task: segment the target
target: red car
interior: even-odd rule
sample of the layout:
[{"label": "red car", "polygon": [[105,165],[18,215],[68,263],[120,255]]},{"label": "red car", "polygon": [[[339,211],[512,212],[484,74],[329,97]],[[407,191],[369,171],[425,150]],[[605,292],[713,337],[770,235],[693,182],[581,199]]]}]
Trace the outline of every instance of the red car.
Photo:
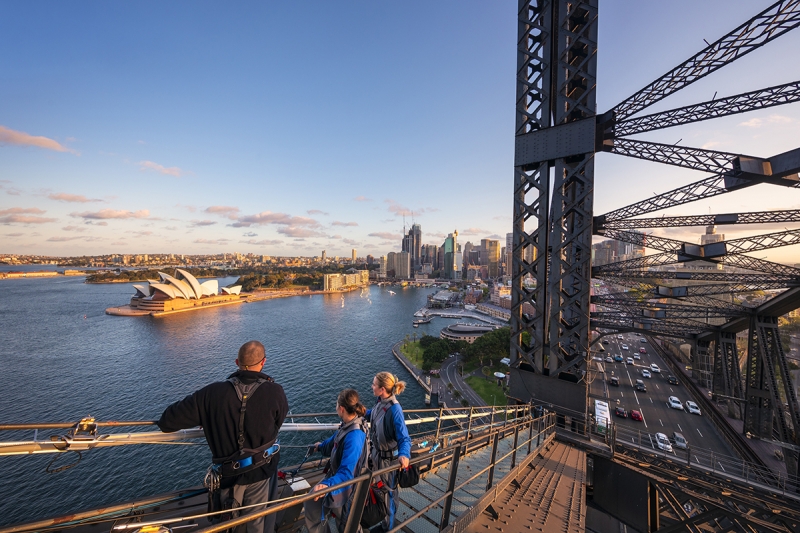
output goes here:
[{"label": "red car", "polygon": [[646,354],[647,352],[645,348],[644,347],[640,347],[639,352],[641,354]]},{"label": "red car", "polygon": [[643,418],[639,410],[632,410],[630,413],[630,418],[633,420],[639,421],[643,421]]},{"label": "red car", "polygon": [[628,412],[622,407],[616,407],[615,412],[616,416],[627,418],[628,416]]}]

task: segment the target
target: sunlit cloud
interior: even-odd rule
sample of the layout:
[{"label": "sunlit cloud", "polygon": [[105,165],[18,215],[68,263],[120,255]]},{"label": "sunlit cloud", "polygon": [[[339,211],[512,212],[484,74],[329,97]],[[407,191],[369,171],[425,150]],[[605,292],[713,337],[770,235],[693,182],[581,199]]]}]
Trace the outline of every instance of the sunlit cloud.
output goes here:
[{"label": "sunlit cloud", "polygon": [[358,196],[354,198],[355,201],[362,202],[370,202],[373,200],[364,196]]},{"label": "sunlit cloud", "polygon": [[108,222],[104,221],[84,220],[84,224],[90,225],[103,226],[108,226]]},{"label": "sunlit cloud", "polygon": [[0,224],[42,224],[56,221],[58,219],[45,217],[35,216],[46,212],[37,208],[20,208],[16,207],[14,208],[0,210]]},{"label": "sunlit cloud", "polygon": [[62,230],[66,231],[85,232],[87,228],[79,226],[75,226],[69,225],[70,226],[63,227]]},{"label": "sunlit cloud", "polygon": [[231,239],[222,238],[218,239],[197,239],[192,242],[198,244],[224,245],[231,241],[229,240]]},{"label": "sunlit cloud", "polygon": [[56,237],[51,237],[46,240],[49,242],[65,242],[84,238],[81,236],[58,236]]},{"label": "sunlit cloud", "polygon": [[367,236],[379,238],[385,240],[390,240],[394,241],[402,239],[402,235],[389,232],[375,232],[367,234],[369,235]]},{"label": "sunlit cloud", "polygon": [[98,202],[102,202],[102,199],[90,199],[85,196],[65,193],[55,193],[47,195],[49,199],[66,202],[83,203]]},{"label": "sunlit cloud", "polygon": [[247,240],[240,240],[239,243],[250,244],[250,245],[269,246],[282,244],[284,242],[281,240],[258,240],[251,239]]},{"label": "sunlit cloud", "polygon": [[491,235],[490,235],[486,238],[499,240],[504,238],[497,234],[493,234]]},{"label": "sunlit cloud", "polygon": [[178,229],[176,226],[168,226],[164,227],[165,230],[174,231]]},{"label": "sunlit cloud", "polygon": [[287,236],[292,237],[298,238],[317,237],[324,237],[325,234],[308,227],[285,226],[277,229],[278,232]]},{"label": "sunlit cloud", "polygon": [[9,233],[7,234],[3,234],[7,237],[20,237],[25,235],[22,233]]},{"label": "sunlit cloud", "polygon": [[321,227],[320,223],[313,219],[305,217],[293,216],[282,213],[277,213],[266,211],[253,215],[239,216],[236,222],[230,225],[234,227],[248,227],[252,225],[267,225],[271,224],[278,225],[292,226]]},{"label": "sunlit cloud", "polygon": [[484,235],[488,233],[490,231],[479,228],[471,227],[461,230],[459,230],[459,235]]},{"label": "sunlit cloud", "polygon": [[360,244],[359,242],[354,240],[348,239],[343,239],[343,243],[353,246],[356,246]]},{"label": "sunlit cloud", "polygon": [[766,124],[786,124],[794,122],[793,118],[776,114],[772,114],[765,119],[757,118],[753,118],[744,122],[739,123],[739,126],[742,126],[750,128],[759,128]]},{"label": "sunlit cloud", "polygon": [[434,212],[439,210],[436,208],[421,208],[411,209],[402,205],[391,199],[386,199],[385,202],[389,205],[388,210],[396,215],[401,216],[418,216],[423,214],[427,212]]},{"label": "sunlit cloud", "polygon": [[10,129],[4,126],[0,126],[0,145],[30,146],[60,152],[69,152],[78,155],[76,151],[65,147],[55,140],[42,136],[32,136],[27,133]]},{"label": "sunlit cloud", "polygon": [[194,227],[201,227],[213,225],[217,223],[216,221],[206,220],[194,220],[192,221],[191,222],[191,226]]},{"label": "sunlit cloud", "polygon": [[95,220],[112,219],[129,219],[134,218],[138,219],[149,218],[149,210],[139,210],[134,212],[126,210],[120,210],[104,209],[96,212],[84,212],[80,213],[76,212],[70,213],[70,216],[79,218]]},{"label": "sunlit cloud", "polygon": [[153,235],[153,231],[129,231],[125,233],[133,234],[135,238],[136,237],[148,237]]},{"label": "sunlit cloud", "polygon": [[327,216],[330,214],[327,212],[325,212],[317,209],[307,210],[307,214],[312,215],[320,214],[323,215]]},{"label": "sunlit cloud", "polygon": [[203,211],[205,212],[221,216],[234,220],[236,219],[240,210],[238,207],[230,206],[210,206]]},{"label": "sunlit cloud", "polygon": [[356,222],[352,221],[348,222],[335,221],[330,224],[333,226],[357,226],[360,225]]},{"label": "sunlit cloud", "polygon": [[140,171],[149,171],[176,177],[180,177],[186,172],[178,167],[166,167],[160,164],[150,161],[143,160],[138,163]]},{"label": "sunlit cloud", "polygon": [[247,232],[242,235],[245,237],[257,237],[255,236],[259,235],[254,232]]},{"label": "sunlit cloud", "polygon": [[338,234],[336,234],[329,237],[331,239],[342,239],[342,236]]}]

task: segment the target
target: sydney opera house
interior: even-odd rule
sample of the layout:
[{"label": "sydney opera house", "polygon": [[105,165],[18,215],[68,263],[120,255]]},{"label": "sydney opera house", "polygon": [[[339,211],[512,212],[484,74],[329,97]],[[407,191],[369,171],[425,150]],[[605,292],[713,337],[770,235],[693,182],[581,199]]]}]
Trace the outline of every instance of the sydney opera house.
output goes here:
[{"label": "sydney opera house", "polygon": [[[241,286],[225,287],[220,288],[217,280],[213,279],[200,283],[191,273],[177,268],[175,277],[159,271],[160,281],[149,280],[147,284],[133,284],[137,292],[131,297],[129,310],[124,311],[120,308],[113,308],[106,311],[110,314],[151,314],[178,311],[237,302],[241,300],[240,294]],[[110,312],[114,309],[120,309],[120,313]]]}]

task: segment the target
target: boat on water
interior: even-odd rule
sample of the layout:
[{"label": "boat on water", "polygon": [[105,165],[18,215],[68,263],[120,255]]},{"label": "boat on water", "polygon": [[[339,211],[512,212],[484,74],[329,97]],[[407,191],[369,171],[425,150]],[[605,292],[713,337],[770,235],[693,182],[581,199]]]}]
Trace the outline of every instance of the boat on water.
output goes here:
[{"label": "boat on water", "polygon": [[392,295],[396,295],[396,292],[391,290],[388,290],[389,294]]},{"label": "boat on water", "polygon": [[414,327],[418,327],[420,325],[429,323],[433,320],[431,316],[426,316],[422,318],[417,320],[413,320],[412,322],[414,326]]}]

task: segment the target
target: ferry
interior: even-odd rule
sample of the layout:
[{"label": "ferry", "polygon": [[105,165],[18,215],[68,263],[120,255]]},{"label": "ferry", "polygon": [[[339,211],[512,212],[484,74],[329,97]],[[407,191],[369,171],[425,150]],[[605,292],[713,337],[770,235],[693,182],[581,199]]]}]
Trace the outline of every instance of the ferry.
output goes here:
[{"label": "ferry", "polygon": [[424,316],[426,317],[417,320],[413,320],[412,322],[415,328],[422,324],[426,324],[431,322],[432,320],[432,316]]}]

